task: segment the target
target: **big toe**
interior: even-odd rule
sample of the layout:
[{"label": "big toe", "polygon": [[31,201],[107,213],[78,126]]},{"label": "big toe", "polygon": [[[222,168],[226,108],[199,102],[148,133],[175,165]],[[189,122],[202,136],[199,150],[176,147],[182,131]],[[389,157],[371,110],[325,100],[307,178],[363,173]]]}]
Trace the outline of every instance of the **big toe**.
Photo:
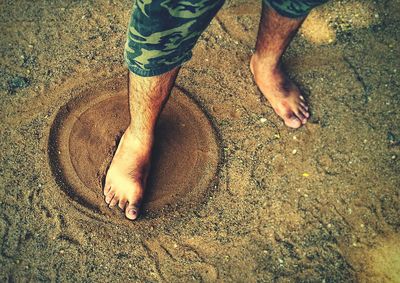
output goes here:
[{"label": "big toe", "polygon": [[135,220],[138,216],[138,211],[139,213],[138,206],[130,204],[129,204],[126,209],[125,212],[126,217],[131,220]]},{"label": "big toe", "polygon": [[287,126],[293,128],[299,128],[302,124],[302,123],[294,114],[290,114],[285,117],[284,116],[284,121]]}]

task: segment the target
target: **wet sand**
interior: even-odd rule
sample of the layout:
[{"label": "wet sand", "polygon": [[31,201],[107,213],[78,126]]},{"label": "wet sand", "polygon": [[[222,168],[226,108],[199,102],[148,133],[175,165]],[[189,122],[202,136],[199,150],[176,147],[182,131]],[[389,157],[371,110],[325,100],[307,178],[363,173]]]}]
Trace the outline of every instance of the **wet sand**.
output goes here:
[{"label": "wet sand", "polygon": [[[153,183],[146,213],[136,223],[125,220],[117,209],[109,212],[101,200],[99,191],[102,175],[120,130],[126,122],[125,109],[108,118],[102,114],[103,122],[97,126],[75,123],[69,136],[83,141],[67,154],[85,184],[68,186],[57,174],[57,143],[69,124],[60,111],[74,105],[70,112],[79,111],[87,98],[92,110],[81,117],[89,121],[97,116],[95,100],[114,98],[106,113],[115,112],[113,106],[124,105],[123,96],[125,71],[122,54],[130,1],[65,2],[25,1],[0,3],[1,10],[0,145],[0,282],[43,281],[105,281],[114,280],[162,282],[353,282],[399,282],[400,231],[400,165],[399,29],[400,19],[399,1],[390,0],[385,2],[349,1],[332,2],[313,11],[285,55],[285,64],[292,78],[298,83],[310,105],[312,118],[306,126],[298,130],[287,129],[262,97],[251,77],[248,62],[254,46],[260,10],[259,1],[228,1],[198,42],[192,60],[183,67],[177,81],[176,92],[164,113],[167,123],[159,132],[160,147],[154,157],[160,165],[154,168]],[[104,143],[95,138],[98,133],[108,134]],[[87,163],[83,155],[99,158]],[[184,120],[188,120],[188,128],[180,128]],[[114,122],[119,116],[124,117],[120,125]],[[100,147],[98,156],[92,151],[96,146]]]}]

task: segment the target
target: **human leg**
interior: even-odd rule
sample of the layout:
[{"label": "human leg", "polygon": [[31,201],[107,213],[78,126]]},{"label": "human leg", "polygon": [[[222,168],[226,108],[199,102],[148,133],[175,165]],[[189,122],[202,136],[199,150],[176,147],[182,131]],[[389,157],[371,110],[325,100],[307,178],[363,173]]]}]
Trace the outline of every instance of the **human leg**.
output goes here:
[{"label": "human leg", "polygon": [[104,189],[105,200],[110,207],[117,205],[124,210],[127,218],[133,220],[137,218],[147,179],[147,177],[150,167],[150,159],[153,142],[154,129],[159,115],[168,98],[176,77],[179,71],[179,67],[176,67],[168,72],[158,76],[148,77],[140,77],[130,71],[129,78],[129,106],[131,121],[121,139],[107,174]]},{"label": "human leg", "polygon": [[125,57],[129,70],[129,99],[131,122],[121,139],[106,176],[105,186],[103,190],[106,202],[111,207],[118,205],[125,213],[127,218],[133,220],[137,218],[149,171],[151,150],[153,143],[155,126],[160,113],[168,98],[181,65],[191,57],[191,51],[201,33],[207,26],[224,1],[205,0],[201,1],[178,1],[154,0],[150,1],[136,0],[133,10],[128,32],[128,38],[125,50]]},{"label": "human leg", "polygon": [[[281,58],[287,47],[301,25],[310,9],[316,5],[325,1],[309,1],[308,6],[305,0],[290,0],[274,1],[272,0],[267,3],[263,2],[255,53],[251,58],[250,67],[256,83],[263,94],[268,100],[275,111],[284,121],[286,125],[293,128],[297,128],[306,123],[310,115],[305,101],[298,88],[286,75],[281,64]],[[303,5],[298,4],[303,3]]]}]

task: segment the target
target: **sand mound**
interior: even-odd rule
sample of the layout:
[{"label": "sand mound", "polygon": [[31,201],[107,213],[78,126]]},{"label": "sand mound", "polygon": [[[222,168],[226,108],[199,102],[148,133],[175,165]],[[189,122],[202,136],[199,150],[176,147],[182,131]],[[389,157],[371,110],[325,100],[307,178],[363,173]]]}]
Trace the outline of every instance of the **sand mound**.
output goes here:
[{"label": "sand mound", "polygon": [[[103,86],[95,85],[82,91],[81,94],[61,108],[52,127],[49,142],[49,152],[52,167],[58,182],[68,195],[79,204],[99,213],[107,215],[122,214],[116,210],[112,211],[104,204],[102,192],[102,184],[108,166],[118,143],[119,138],[129,122],[128,102],[126,84],[126,77],[103,84]],[[156,215],[166,209],[188,209],[201,202],[211,186],[217,171],[219,156],[218,145],[213,127],[207,117],[192,99],[175,87],[168,103],[161,115],[156,131],[156,140],[152,157],[153,161],[145,199],[144,208],[147,215]]]}]

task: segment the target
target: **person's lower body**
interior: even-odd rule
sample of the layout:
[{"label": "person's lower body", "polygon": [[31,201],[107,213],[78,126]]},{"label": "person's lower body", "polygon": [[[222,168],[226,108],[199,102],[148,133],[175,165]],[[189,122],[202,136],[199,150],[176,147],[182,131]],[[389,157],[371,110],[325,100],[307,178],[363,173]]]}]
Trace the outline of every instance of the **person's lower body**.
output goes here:
[{"label": "person's lower body", "polygon": [[[107,174],[104,189],[105,201],[112,207],[117,205],[124,210],[127,218],[132,220],[137,218],[150,166],[150,158],[155,126],[159,115],[170,93],[181,65],[191,58],[191,51],[201,34],[224,3],[224,0],[137,0],[134,5],[128,30],[128,38],[125,50],[125,57],[129,70],[129,95],[131,122],[121,139]],[[297,87],[285,75],[280,64],[281,56],[309,11],[327,0],[264,0],[255,53],[252,57],[250,65],[255,81],[276,112],[289,127],[297,128],[304,124],[309,116],[307,107]]]}]

